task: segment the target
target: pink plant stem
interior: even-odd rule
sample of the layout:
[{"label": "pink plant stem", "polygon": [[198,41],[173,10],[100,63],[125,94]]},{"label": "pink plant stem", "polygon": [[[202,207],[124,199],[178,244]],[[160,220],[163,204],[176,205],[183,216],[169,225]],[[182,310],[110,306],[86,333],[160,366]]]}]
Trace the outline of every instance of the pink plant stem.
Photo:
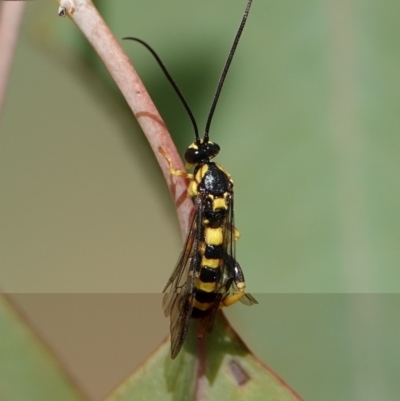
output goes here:
[{"label": "pink plant stem", "polygon": [[7,87],[11,70],[14,55],[20,26],[22,19],[25,3],[21,1],[0,1],[0,115],[1,115],[4,105]]},{"label": "pink plant stem", "polygon": [[119,88],[139,123],[154,153],[163,173],[173,198],[176,208],[183,237],[186,237],[193,208],[192,202],[187,195],[187,180],[183,178],[172,176],[168,163],[160,152],[160,147],[168,154],[175,169],[184,170],[182,161],[170,136],[166,126],[133,66],[98,12],[91,0],[60,0],[60,13],[68,15],[82,32],[93,47],[101,59]]}]

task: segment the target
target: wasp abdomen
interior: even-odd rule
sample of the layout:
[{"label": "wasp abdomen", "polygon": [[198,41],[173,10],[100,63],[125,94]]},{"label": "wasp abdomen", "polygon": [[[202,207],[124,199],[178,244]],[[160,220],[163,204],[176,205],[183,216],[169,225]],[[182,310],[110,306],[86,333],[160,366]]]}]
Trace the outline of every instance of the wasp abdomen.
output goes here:
[{"label": "wasp abdomen", "polygon": [[209,161],[199,165],[195,168],[193,181],[191,185],[191,193],[194,203],[200,196],[202,200],[202,204],[201,208],[202,212],[201,224],[202,224],[199,252],[199,256],[200,262],[196,280],[195,279],[194,301],[192,313],[192,318],[200,318],[205,317],[220,296],[218,293],[218,287],[222,277],[221,267],[224,263],[224,259],[226,251],[224,248],[224,225],[228,216],[233,188],[233,183],[229,175],[222,167],[215,163]]},{"label": "wasp abdomen", "polygon": [[214,283],[219,281],[221,277],[221,270],[218,266],[218,268],[212,268],[205,266],[206,267],[202,267],[200,273],[199,278],[201,282],[206,283]]},{"label": "wasp abdomen", "polygon": [[224,249],[222,245],[216,245],[218,246],[212,245],[206,245],[204,253],[205,258],[210,259],[222,259],[225,255]]}]

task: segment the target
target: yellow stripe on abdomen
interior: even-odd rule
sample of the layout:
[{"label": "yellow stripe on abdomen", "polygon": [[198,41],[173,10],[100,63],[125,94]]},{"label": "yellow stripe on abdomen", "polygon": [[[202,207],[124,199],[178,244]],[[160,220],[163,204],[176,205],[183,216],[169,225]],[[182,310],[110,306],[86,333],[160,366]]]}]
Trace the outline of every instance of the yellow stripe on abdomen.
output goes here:
[{"label": "yellow stripe on abdomen", "polygon": [[213,228],[207,227],[205,229],[205,241],[207,245],[212,245],[217,246],[222,244],[223,242],[223,234],[222,227]]},{"label": "yellow stripe on abdomen", "polygon": [[203,311],[207,311],[210,308],[211,304],[212,303],[202,303],[198,301],[195,298],[193,306],[198,309]]},{"label": "yellow stripe on abdomen", "polygon": [[220,263],[220,259],[207,259],[207,258],[203,256],[201,260],[201,267],[208,267],[212,269],[214,269],[218,268]]},{"label": "yellow stripe on abdomen", "polygon": [[216,288],[217,283],[215,282],[211,282],[207,283],[203,282],[198,278],[196,278],[195,281],[195,287],[198,289],[208,293],[214,292]]}]

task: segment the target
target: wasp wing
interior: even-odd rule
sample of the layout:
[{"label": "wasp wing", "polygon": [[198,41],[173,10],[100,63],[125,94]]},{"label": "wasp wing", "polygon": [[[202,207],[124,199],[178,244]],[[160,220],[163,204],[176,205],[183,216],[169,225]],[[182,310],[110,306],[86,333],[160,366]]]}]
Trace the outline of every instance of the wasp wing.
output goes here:
[{"label": "wasp wing", "polygon": [[199,242],[201,234],[201,203],[200,200],[195,203],[195,211],[189,232],[183,249],[173,272],[164,289],[163,307],[165,316],[170,316],[171,348],[171,356],[173,360],[178,354],[186,337],[193,308],[194,296],[193,292],[195,275],[199,267]]},{"label": "wasp wing", "polygon": [[193,216],[193,218],[189,232],[186,241],[174,270],[163,290],[164,295],[163,300],[163,305],[164,313],[166,317],[170,316],[171,312],[174,307],[175,301],[179,294],[186,292],[187,281],[191,265],[194,242],[194,238],[196,231],[196,216]]},{"label": "wasp wing", "polygon": [[220,308],[221,302],[223,298],[223,294],[221,293],[217,293],[212,305],[210,307],[206,316],[200,319],[199,325],[200,327],[199,338],[203,337],[205,333],[210,333],[212,330],[213,324]]}]

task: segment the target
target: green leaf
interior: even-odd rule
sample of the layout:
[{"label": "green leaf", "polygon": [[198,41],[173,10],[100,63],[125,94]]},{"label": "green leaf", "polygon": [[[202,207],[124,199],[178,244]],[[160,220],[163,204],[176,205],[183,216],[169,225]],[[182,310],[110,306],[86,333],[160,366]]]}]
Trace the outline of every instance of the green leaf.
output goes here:
[{"label": "green leaf", "polygon": [[170,360],[170,340],[166,340],[152,356],[146,361],[105,400],[108,401],[124,401],[149,399],[179,401],[195,399],[208,400],[228,400],[297,401],[301,398],[295,393],[275,374],[254,356],[234,331],[222,314],[219,314],[214,325],[213,332],[200,341],[196,338],[197,328],[195,324],[191,326],[186,340],[176,360]]},{"label": "green leaf", "polygon": [[0,400],[10,401],[85,401],[86,399],[67,375],[52,354],[25,324],[4,297],[0,296]]}]

